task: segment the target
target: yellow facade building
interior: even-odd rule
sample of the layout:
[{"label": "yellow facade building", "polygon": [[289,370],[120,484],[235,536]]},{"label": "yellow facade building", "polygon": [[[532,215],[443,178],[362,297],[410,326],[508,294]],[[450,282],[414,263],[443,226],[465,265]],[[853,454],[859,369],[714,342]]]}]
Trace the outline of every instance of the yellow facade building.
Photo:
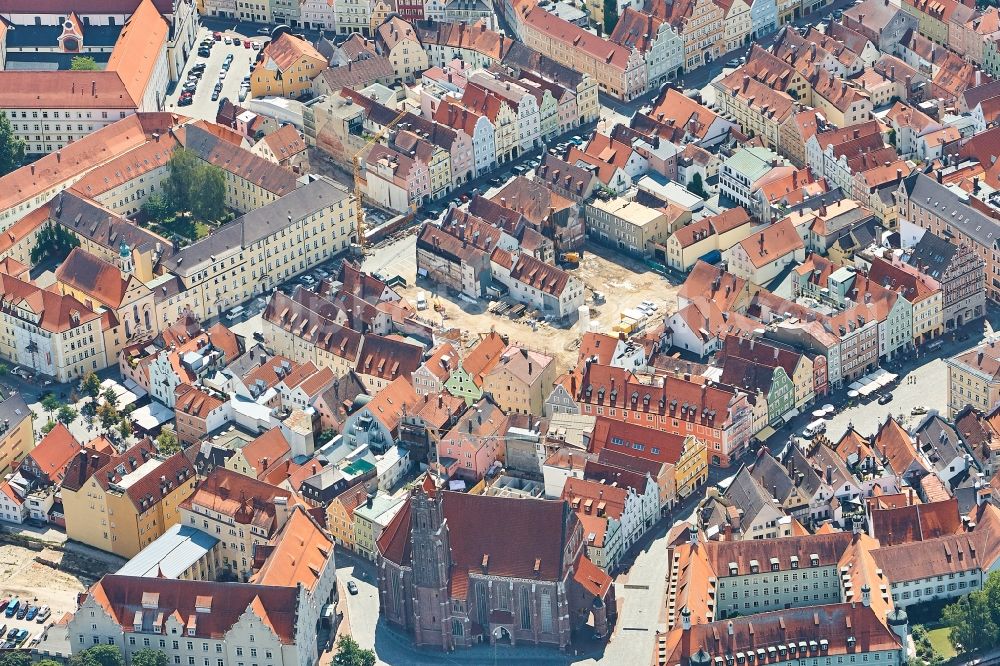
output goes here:
[{"label": "yellow facade building", "polygon": [[167,458],[159,457],[151,440],[147,439],[118,455],[97,454],[81,455],[70,463],[62,488],[62,496],[67,536],[71,539],[122,557],[131,558],[163,534],[166,529],[179,522],[178,506],[195,488],[195,470],[181,451]]},{"label": "yellow facade building", "polygon": [[0,475],[5,475],[9,472],[33,449],[35,444],[33,428],[33,414],[20,394],[12,394],[0,403]]},{"label": "yellow facade building", "polygon": [[294,190],[273,203],[251,211],[199,241],[175,253],[164,261],[169,271],[178,277],[187,292],[192,311],[201,320],[207,319],[249,299],[272,291],[276,285],[347,250],[353,241],[355,208],[354,198],[330,179],[319,178]]},{"label": "yellow facade building", "polygon": [[312,91],[312,82],[327,65],[326,59],[307,41],[284,32],[265,47],[251,74],[251,97],[279,96],[291,99],[296,99]]}]

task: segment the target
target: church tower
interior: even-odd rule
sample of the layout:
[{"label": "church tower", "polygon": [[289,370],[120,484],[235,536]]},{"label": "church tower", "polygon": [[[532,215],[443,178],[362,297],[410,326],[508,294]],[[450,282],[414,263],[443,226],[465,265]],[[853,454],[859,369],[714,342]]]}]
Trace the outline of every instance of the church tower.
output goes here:
[{"label": "church tower", "polygon": [[126,277],[132,274],[134,270],[134,264],[131,250],[124,239],[120,242],[119,251],[118,266],[122,274]]},{"label": "church tower", "polygon": [[448,591],[450,577],[451,559],[449,531],[443,508],[444,493],[433,487],[429,476],[424,484],[414,492],[411,498],[411,563],[413,572],[415,637],[417,644],[428,644],[439,645],[444,649],[451,649],[450,601]]}]

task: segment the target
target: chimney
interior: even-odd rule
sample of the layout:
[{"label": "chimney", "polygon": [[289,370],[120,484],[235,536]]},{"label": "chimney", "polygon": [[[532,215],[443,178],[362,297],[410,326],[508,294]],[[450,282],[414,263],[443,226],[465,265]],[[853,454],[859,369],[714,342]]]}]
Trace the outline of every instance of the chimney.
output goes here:
[{"label": "chimney", "polygon": [[981,77],[982,73],[980,69],[977,69],[975,73],[975,86],[978,86],[977,87],[981,85]]},{"label": "chimney", "polygon": [[861,589],[862,599],[862,603],[864,607],[870,607],[871,603],[871,589],[869,585],[865,584]]},{"label": "chimney", "polygon": [[92,96],[96,96],[96,80],[92,80]]}]

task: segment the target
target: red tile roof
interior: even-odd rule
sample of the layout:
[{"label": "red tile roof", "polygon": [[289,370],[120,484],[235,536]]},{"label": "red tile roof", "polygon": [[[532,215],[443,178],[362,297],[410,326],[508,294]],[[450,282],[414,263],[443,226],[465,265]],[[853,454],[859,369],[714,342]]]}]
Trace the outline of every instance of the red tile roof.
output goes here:
[{"label": "red tile roof", "polygon": [[[210,581],[106,575],[86,593],[98,602],[125,631],[132,632],[137,612],[151,625],[157,617],[177,616],[189,628],[194,629],[194,636],[198,638],[222,639],[249,609],[275,632],[278,640],[284,645],[294,645],[298,606],[298,590],[294,587],[280,587],[250,584],[219,583]],[[198,612],[202,608],[209,612]]]},{"label": "red tile roof", "polygon": [[316,592],[315,587],[327,566],[332,566],[334,546],[333,538],[315,522],[303,506],[296,506],[282,529],[271,538],[269,545],[273,548],[264,563],[251,579],[252,584],[288,587],[294,588],[299,585],[310,591]]},{"label": "red tile roof", "polygon": [[872,508],[870,512],[872,535],[877,538],[882,546],[887,546],[930,539],[963,532],[964,528],[959,511],[958,501],[955,497],[944,501],[921,504],[914,504],[888,508]]},{"label": "red tile roof", "polygon": [[63,423],[58,422],[54,428],[42,438],[28,456],[39,470],[52,482],[56,482],[62,479],[63,473],[74,458],[82,450],[82,446]]},{"label": "red tile roof", "polygon": [[[571,562],[566,560],[567,554],[576,560],[576,554],[566,552],[571,533],[580,529],[579,520],[564,501],[515,498],[468,494],[437,490],[442,496],[444,518],[448,524],[452,559],[451,582],[451,598],[465,598],[469,572],[482,572],[485,559],[489,576],[556,581],[562,581]],[[411,566],[412,544],[410,537],[411,499],[401,509],[386,528],[378,541],[379,552],[390,561],[403,566]]]}]

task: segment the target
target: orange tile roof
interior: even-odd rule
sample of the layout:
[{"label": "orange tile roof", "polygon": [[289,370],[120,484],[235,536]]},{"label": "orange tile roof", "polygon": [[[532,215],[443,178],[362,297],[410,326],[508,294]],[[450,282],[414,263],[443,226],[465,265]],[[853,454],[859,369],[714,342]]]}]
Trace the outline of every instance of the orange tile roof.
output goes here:
[{"label": "orange tile roof", "polygon": [[523,23],[576,51],[584,52],[590,57],[624,72],[628,66],[631,53],[630,49],[606,40],[593,33],[588,32],[579,26],[554,15],[533,4],[519,19]]},{"label": "orange tile roof", "polygon": [[[273,40],[265,47],[260,66],[264,66],[263,62],[269,59],[274,62],[280,71],[284,72],[296,64],[303,58],[307,58],[326,62],[325,58],[307,41],[286,32],[281,34],[278,38]],[[321,70],[315,69],[317,76]]]},{"label": "orange tile roof", "polygon": [[299,131],[293,125],[289,124],[283,126],[278,130],[266,136],[261,140],[271,151],[279,161],[288,159],[306,150],[306,145]]},{"label": "orange tile roof", "polygon": [[332,564],[334,542],[331,536],[315,522],[302,505],[294,507],[290,516],[280,531],[272,537],[269,544],[273,549],[259,570],[253,576],[249,582],[259,585],[290,587],[294,588],[300,585],[307,590],[314,591],[325,569]]},{"label": "orange tile roof", "polygon": [[280,427],[274,427],[242,447],[241,452],[245,459],[257,473],[259,479],[269,468],[290,453],[290,447]]},{"label": "orange tile roof", "polygon": [[744,250],[755,267],[759,268],[768,264],[804,247],[802,240],[790,218],[786,218],[743,240],[739,244]]},{"label": "orange tile roof", "polygon": [[[20,202],[31,199],[50,189],[74,179],[101,164],[117,158],[129,150],[145,143],[153,132],[167,133],[168,129],[179,122],[181,117],[165,113],[139,113],[105,126],[93,133],[10,173],[0,178],[0,209],[7,209]],[[34,77],[30,83],[25,79],[18,88],[10,88],[4,84],[0,85],[6,94],[12,90],[33,91],[36,96],[42,92],[36,87],[37,79],[43,80],[46,91],[50,84],[47,77],[38,77],[36,72],[1,72],[0,78],[11,73],[24,74]],[[60,85],[51,93],[67,97],[71,94],[69,84],[64,87]],[[87,75],[87,86],[89,86],[92,72],[78,72]],[[38,100],[34,99],[31,108],[37,108]]]},{"label": "orange tile roof", "polygon": [[404,413],[416,406],[420,400],[406,377],[399,377],[381,389],[364,407],[391,432],[395,430]]},{"label": "orange tile roof", "polygon": [[107,64],[106,70],[117,73],[132,99],[137,105],[141,104],[152,76],[158,65],[161,52],[165,49],[169,30],[167,22],[157,9],[151,0],[142,0],[121,31]]},{"label": "orange tile roof", "polygon": [[41,472],[47,476],[50,481],[55,482],[61,480],[64,470],[77,454],[82,450],[82,446],[63,423],[58,422],[54,428],[40,440],[28,455]]},{"label": "orange tile roof", "polygon": [[66,258],[57,268],[55,274],[57,281],[86,294],[104,306],[116,311],[121,305],[129,285],[118,267],[78,247],[72,250]]}]

